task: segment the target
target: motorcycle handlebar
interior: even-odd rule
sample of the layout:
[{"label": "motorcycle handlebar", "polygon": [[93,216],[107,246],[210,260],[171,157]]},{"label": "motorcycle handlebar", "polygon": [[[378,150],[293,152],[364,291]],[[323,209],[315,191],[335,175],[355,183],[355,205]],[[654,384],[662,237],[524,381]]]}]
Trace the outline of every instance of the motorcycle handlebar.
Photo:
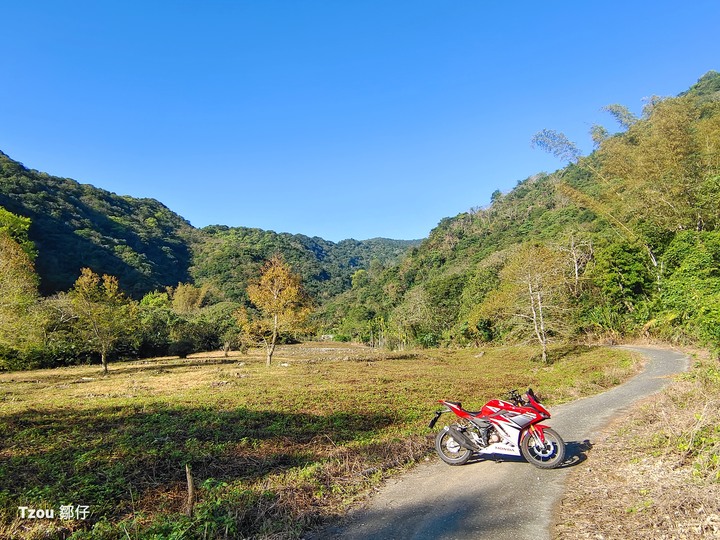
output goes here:
[{"label": "motorcycle handlebar", "polygon": [[506,395],[507,400],[513,403],[517,406],[526,405],[530,404],[530,397],[539,403],[541,402],[530,387],[526,393],[527,394],[522,395],[515,389],[508,391]]},{"label": "motorcycle handlebar", "polygon": [[522,404],[523,402],[522,398],[516,389],[515,389],[508,391],[506,395],[507,396],[507,400],[511,402],[517,406],[518,405]]}]

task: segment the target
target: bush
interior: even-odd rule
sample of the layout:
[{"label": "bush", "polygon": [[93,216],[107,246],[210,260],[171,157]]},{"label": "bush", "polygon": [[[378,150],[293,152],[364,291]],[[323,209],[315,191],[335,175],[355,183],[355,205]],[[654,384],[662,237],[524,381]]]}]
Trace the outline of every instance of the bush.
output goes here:
[{"label": "bush", "polygon": [[195,347],[193,341],[186,339],[181,339],[171,343],[168,349],[168,353],[172,356],[178,356],[181,358],[185,358],[191,353],[195,352]]},{"label": "bush", "polygon": [[439,342],[439,337],[436,333],[429,332],[418,337],[418,341],[422,347],[429,348],[437,346]]},{"label": "bush", "polygon": [[24,362],[20,359],[18,351],[12,348],[0,344],[0,371],[13,371],[22,369],[26,369]]}]

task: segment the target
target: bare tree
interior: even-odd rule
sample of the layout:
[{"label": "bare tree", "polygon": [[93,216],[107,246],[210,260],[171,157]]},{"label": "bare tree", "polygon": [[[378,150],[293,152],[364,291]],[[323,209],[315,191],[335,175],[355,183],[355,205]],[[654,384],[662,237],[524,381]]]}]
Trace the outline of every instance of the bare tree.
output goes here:
[{"label": "bare tree", "polygon": [[505,266],[500,273],[500,287],[488,295],[481,307],[484,316],[496,321],[510,325],[514,324],[517,331],[522,334],[529,332],[541,347],[542,362],[548,362],[548,346],[552,335],[563,334],[566,312],[566,284],[567,268],[562,253],[543,245],[529,243],[521,246],[509,258]]}]

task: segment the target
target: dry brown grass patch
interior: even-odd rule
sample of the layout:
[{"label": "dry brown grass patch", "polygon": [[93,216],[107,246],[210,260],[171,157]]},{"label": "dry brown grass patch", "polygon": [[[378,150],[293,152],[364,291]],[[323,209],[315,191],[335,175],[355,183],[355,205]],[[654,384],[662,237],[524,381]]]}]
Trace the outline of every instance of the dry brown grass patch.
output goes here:
[{"label": "dry brown grass patch", "polygon": [[720,478],[718,472],[718,452],[720,445],[720,380],[717,376],[717,362],[703,360],[688,374],[611,425],[595,443],[587,461],[572,472],[568,481],[566,494],[558,510],[554,535],[558,540],[593,539],[612,540],[710,538],[720,537]]}]

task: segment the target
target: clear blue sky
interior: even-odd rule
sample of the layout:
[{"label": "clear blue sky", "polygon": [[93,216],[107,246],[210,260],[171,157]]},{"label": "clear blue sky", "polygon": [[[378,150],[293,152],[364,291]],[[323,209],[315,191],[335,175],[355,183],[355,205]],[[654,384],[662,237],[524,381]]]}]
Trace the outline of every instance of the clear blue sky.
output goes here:
[{"label": "clear blue sky", "polygon": [[587,151],[591,146],[588,131],[593,122],[616,128],[601,106],[619,102],[639,113],[645,96],[679,94],[710,69],[720,70],[720,2],[614,1],[505,2],[485,0],[428,0],[83,1],[24,1],[5,1],[0,8],[0,150],[29,167],[125,195],[156,198],[198,227],[213,224],[256,227],[331,239],[385,237],[410,239],[425,237],[441,219],[488,203],[493,190],[509,191],[520,180],[540,171],[553,171],[562,164],[528,144],[533,134],[544,128],[561,130]]}]

